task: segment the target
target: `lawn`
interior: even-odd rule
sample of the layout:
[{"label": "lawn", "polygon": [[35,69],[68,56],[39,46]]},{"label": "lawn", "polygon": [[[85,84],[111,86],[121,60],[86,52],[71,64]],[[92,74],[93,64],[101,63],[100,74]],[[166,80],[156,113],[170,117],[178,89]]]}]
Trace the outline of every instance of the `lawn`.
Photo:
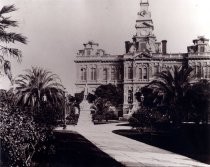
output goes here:
[{"label": "lawn", "polygon": [[111,157],[100,150],[93,144],[86,139],[84,137],[77,133],[72,131],[73,132],[65,132],[67,133],[57,132],[55,134],[55,138],[54,142],[56,149],[56,150],[55,154],[43,159],[43,158],[40,159],[37,166],[46,167],[46,166],[55,167],[123,167],[123,165],[111,158]]},{"label": "lawn", "polygon": [[165,131],[157,132],[157,131],[141,133],[140,132],[134,129],[130,130],[116,130],[112,132],[141,142],[167,150],[189,157],[202,162],[210,164],[210,125],[203,125],[187,124],[183,124],[180,128],[172,131]]}]

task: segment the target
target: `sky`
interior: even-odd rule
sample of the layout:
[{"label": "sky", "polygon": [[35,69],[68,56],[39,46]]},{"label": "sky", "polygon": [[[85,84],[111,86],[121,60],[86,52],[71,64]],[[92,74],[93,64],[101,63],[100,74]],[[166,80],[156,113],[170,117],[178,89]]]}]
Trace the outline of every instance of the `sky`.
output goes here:
[{"label": "sky", "polygon": [[[14,76],[23,73],[25,69],[31,68],[33,66],[43,67],[59,75],[63,84],[71,94],[75,92],[75,86],[76,70],[74,60],[79,49],[83,49],[83,43],[92,40],[98,43],[100,47],[110,54],[122,54],[125,52],[124,45],[124,41],[131,40],[135,32],[135,22],[137,17],[137,13],[140,9],[140,0],[0,0],[0,6],[9,5],[14,4],[18,10],[8,15],[19,22],[19,27],[15,29],[16,32],[21,33],[28,38],[28,44],[24,45],[16,44],[15,46],[23,51],[23,59],[20,65],[17,61],[12,61],[12,71]],[[210,39],[210,12],[209,8],[210,4],[210,0],[149,0],[150,5],[150,9],[155,28],[154,32],[158,41],[165,39],[168,41],[168,52],[176,53],[181,52],[186,52],[187,46],[192,44],[192,40],[200,35],[204,35]],[[0,88],[8,88],[10,85],[9,81],[5,76],[0,76]]]}]

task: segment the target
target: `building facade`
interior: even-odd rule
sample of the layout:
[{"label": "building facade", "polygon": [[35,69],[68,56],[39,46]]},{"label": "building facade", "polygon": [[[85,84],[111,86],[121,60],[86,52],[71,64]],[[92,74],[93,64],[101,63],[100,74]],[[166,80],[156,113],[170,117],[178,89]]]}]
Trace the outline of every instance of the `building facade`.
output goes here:
[{"label": "building facade", "polygon": [[179,66],[188,65],[193,67],[196,78],[195,81],[201,79],[210,79],[210,51],[209,40],[200,35],[197,39],[193,40],[193,45],[188,47],[186,53],[167,53],[167,41],[165,40],[158,42],[153,31],[154,27],[150,11],[149,10],[149,4],[148,0],[141,0],[140,5],[140,10],[137,15],[136,26],[135,24],[136,34],[132,37],[132,41],[125,41],[125,54],[121,55],[113,55],[107,54],[104,50],[99,48],[99,44],[92,41],[90,41],[84,44],[84,48],[78,52],[75,60],[77,71],[77,76],[76,87],[78,92],[84,91],[86,86],[89,93],[92,93],[99,85],[111,83],[123,89],[124,93],[124,98],[123,111],[125,115],[128,111],[129,107],[137,102],[135,98],[135,93],[154,79],[156,74],[164,70],[171,69],[174,65]]}]

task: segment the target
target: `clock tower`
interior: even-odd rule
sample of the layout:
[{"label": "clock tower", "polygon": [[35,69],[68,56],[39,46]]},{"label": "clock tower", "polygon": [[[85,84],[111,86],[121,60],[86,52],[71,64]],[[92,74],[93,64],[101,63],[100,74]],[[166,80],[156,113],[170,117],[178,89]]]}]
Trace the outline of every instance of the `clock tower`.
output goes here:
[{"label": "clock tower", "polygon": [[[136,30],[136,34],[133,37],[133,43],[130,43],[129,41],[129,46],[126,46],[127,50],[126,48],[126,53],[134,51],[137,52],[156,53],[159,52],[159,46],[158,46],[156,41],[156,37],[153,32],[154,28],[153,22],[151,17],[151,13],[149,10],[149,4],[148,0],[141,0],[140,3],[140,10],[137,15],[136,25],[135,26]],[[130,47],[133,50],[129,50]],[[125,44],[128,45],[128,42]],[[136,47],[135,48],[135,49],[132,48]]]}]

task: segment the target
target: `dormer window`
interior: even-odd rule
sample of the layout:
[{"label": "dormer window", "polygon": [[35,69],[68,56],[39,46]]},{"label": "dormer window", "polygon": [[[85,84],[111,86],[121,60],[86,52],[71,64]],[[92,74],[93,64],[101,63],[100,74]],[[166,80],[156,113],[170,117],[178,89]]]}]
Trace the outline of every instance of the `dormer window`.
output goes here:
[{"label": "dormer window", "polygon": [[200,51],[201,53],[205,52],[205,47],[203,46],[200,47]]},{"label": "dormer window", "polygon": [[91,52],[88,48],[87,53],[88,57],[91,53]]},{"label": "dormer window", "polygon": [[141,43],[140,45],[141,51],[145,51],[146,49],[146,43]]}]

